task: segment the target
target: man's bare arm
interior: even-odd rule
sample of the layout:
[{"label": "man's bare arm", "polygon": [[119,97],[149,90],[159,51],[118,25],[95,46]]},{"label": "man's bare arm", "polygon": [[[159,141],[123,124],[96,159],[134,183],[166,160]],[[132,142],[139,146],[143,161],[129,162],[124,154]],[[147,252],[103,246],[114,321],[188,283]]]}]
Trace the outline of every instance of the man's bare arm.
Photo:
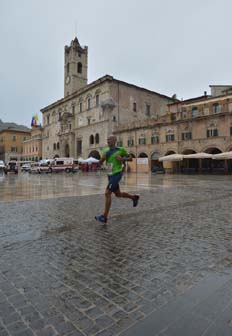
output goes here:
[{"label": "man's bare arm", "polygon": [[117,156],[117,160],[124,162],[132,161],[133,159],[131,155],[130,155],[123,157],[119,155]]}]

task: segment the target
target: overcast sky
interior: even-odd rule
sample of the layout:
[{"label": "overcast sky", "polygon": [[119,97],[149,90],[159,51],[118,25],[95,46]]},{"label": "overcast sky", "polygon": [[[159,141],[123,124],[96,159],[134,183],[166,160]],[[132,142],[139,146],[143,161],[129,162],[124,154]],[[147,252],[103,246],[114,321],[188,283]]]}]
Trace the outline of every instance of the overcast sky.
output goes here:
[{"label": "overcast sky", "polygon": [[32,114],[38,113],[41,122],[42,120],[40,109],[63,97],[64,46],[69,44],[76,34],[81,45],[87,45],[89,49],[88,78],[89,83],[108,73],[118,79],[170,96],[176,93],[178,98],[185,99],[201,95],[205,91],[209,92],[209,84],[232,84],[232,45],[231,41],[232,21],[232,0],[80,0],[0,0],[0,39],[1,43],[0,62],[0,119],[30,126]]}]

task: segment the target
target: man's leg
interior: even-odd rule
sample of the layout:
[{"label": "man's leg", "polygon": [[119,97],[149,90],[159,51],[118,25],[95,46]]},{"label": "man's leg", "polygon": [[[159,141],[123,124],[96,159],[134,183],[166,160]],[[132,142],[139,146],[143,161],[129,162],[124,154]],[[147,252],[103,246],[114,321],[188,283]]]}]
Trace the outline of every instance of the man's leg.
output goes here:
[{"label": "man's leg", "polygon": [[133,200],[135,195],[131,195],[131,194],[125,192],[121,192],[119,186],[117,190],[117,191],[114,192],[114,193],[116,197],[128,198]]},{"label": "man's leg", "polygon": [[118,187],[117,191],[114,192],[115,196],[117,197],[128,198],[132,200],[133,201],[133,205],[135,208],[138,204],[139,199],[139,195],[133,195],[125,192],[121,192],[119,186]]},{"label": "man's leg", "polygon": [[110,211],[111,203],[111,196],[112,192],[107,188],[105,192],[105,206],[104,215],[107,220],[109,212]]}]

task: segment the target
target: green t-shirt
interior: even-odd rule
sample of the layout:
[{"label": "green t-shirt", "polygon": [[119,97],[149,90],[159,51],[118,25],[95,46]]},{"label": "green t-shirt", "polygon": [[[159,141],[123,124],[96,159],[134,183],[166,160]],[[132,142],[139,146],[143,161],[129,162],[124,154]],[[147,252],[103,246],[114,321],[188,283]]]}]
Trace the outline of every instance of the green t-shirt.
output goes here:
[{"label": "green t-shirt", "polygon": [[113,175],[122,171],[123,162],[116,159],[117,156],[119,155],[123,157],[127,157],[128,155],[128,153],[124,147],[116,147],[113,149],[108,148],[110,147],[105,147],[102,151],[101,156],[106,155],[106,159],[107,173],[109,175]]}]

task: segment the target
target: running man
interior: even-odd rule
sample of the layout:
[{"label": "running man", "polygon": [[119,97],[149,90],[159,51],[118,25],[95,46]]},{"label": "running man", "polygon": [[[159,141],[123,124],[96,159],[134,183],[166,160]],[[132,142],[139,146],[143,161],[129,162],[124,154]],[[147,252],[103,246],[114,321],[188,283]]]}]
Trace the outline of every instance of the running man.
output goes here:
[{"label": "running man", "polygon": [[96,220],[103,223],[107,223],[108,215],[110,210],[111,204],[111,196],[113,192],[116,197],[128,198],[132,200],[134,208],[138,205],[139,195],[132,195],[128,193],[122,192],[120,190],[119,183],[122,177],[123,167],[126,161],[132,161],[132,157],[128,153],[124,147],[116,147],[116,140],[117,142],[116,136],[110,135],[107,140],[108,147],[103,149],[101,158],[99,162],[101,164],[106,161],[108,180],[108,184],[106,188],[105,195],[105,209],[102,215],[95,216]]}]

